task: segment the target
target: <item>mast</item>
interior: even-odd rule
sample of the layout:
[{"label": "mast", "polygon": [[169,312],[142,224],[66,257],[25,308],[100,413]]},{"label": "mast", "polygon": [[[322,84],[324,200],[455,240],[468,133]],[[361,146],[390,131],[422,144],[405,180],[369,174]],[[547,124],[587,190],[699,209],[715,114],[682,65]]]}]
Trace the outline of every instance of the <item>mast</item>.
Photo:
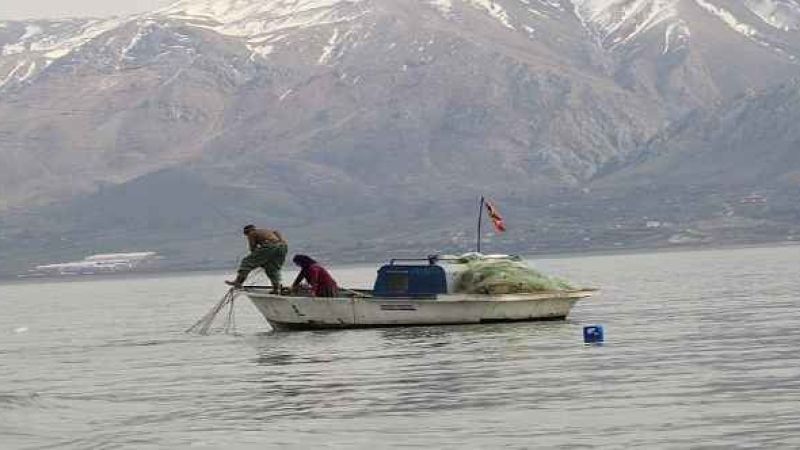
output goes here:
[{"label": "mast", "polygon": [[477,253],[481,253],[481,230],[482,214],[485,202],[485,198],[481,195],[480,200],[478,219],[477,226]]}]

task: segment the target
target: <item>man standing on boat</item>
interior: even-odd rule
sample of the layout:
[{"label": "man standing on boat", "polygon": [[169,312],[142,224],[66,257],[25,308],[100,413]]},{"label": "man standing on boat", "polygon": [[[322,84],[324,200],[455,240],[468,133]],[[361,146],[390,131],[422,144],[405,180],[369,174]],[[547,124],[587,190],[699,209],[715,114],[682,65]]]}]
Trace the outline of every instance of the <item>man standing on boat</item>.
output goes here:
[{"label": "man standing on boat", "polygon": [[247,237],[249,248],[251,253],[242,260],[235,281],[226,281],[226,283],[237,288],[240,288],[250,272],[259,267],[263,268],[273,287],[273,293],[280,294],[281,284],[281,268],[285,260],[288,248],[286,240],[277,230],[263,229],[257,228],[253,225],[248,225],[243,228],[243,233]]}]

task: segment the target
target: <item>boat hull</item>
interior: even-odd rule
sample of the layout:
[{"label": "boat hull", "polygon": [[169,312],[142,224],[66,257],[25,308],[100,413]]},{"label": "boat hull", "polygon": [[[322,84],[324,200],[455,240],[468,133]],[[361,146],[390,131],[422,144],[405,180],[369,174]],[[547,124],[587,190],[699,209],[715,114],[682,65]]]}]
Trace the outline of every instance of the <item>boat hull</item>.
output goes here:
[{"label": "boat hull", "polygon": [[443,295],[436,299],[382,298],[317,298],[275,295],[263,290],[245,290],[245,293],[273,328],[282,330],[381,327],[427,325],[464,324],[514,321],[564,320],[577,300],[591,296],[591,291],[488,296],[478,295]]}]

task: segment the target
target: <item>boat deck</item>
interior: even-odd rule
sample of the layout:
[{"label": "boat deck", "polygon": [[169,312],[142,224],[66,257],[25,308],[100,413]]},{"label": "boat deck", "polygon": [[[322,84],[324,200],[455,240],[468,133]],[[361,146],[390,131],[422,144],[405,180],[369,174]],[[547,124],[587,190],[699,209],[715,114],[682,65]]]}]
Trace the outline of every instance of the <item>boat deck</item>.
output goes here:
[{"label": "boat deck", "polygon": [[[543,291],[531,293],[489,294],[442,294],[427,296],[403,297],[377,297],[373,295],[374,290],[364,289],[358,289],[340,288],[338,297],[324,297],[328,299],[359,299],[381,301],[401,300],[406,301],[435,301],[439,302],[448,301],[514,301],[522,299],[531,300],[557,297],[562,298],[583,298],[591,296],[597,289],[588,288],[564,291]],[[245,294],[260,297],[285,298],[313,298],[308,291],[292,292],[287,288],[283,288],[280,295],[273,294],[271,286],[245,286],[241,289]]]}]

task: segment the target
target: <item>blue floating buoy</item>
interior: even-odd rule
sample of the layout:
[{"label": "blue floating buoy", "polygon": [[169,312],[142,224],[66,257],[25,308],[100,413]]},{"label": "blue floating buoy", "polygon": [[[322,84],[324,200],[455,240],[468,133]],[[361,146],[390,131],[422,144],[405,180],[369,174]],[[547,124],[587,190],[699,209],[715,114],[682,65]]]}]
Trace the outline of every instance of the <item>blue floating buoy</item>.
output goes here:
[{"label": "blue floating buoy", "polygon": [[604,342],[604,331],[602,325],[592,325],[590,326],[585,326],[583,330],[584,344],[600,344]]}]

